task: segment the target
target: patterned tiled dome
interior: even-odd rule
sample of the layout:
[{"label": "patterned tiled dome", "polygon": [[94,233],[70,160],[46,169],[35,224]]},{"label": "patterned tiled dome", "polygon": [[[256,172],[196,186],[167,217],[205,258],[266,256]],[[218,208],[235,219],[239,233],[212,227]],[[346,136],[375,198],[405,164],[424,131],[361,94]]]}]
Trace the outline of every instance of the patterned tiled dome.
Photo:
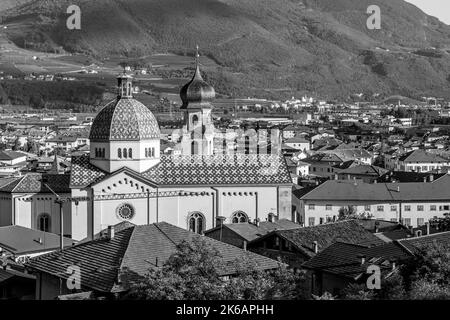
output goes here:
[{"label": "patterned tiled dome", "polygon": [[94,142],[125,141],[137,141],[145,139],[160,139],[160,130],[156,119],[151,111],[144,105],[138,101],[130,98],[131,99],[121,99],[113,101],[102,108],[94,120],[91,129],[89,139]]}]

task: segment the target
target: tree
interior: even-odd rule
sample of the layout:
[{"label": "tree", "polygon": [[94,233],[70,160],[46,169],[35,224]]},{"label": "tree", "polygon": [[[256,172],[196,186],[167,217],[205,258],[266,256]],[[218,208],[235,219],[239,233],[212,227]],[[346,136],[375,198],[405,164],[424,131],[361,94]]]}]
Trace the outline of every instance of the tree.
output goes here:
[{"label": "tree", "polygon": [[355,218],[357,214],[356,209],[354,206],[348,205],[350,206],[341,207],[339,210],[339,214],[338,219],[340,220],[344,220],[351,219]]},{"label": "tree", "polygon": [[350,300],[394,300],[398,299],[419,300],[450,300],[450,244],[435,243],[419,246],[416,250],[414,256],[402,265],[397,271],[381,281],[381,289],[377,290],[370,290],[363,284],[350,284],[343,292],[343,298]]},{"label": "tree", "polygon": [[236,274],[227,280],[220,276],[221,267],[225,265],[220,253],[203,239],[195,238],[191,241],[184,241],[178,245],[176,251],[161,268],[151,268],[145,277],[136,278],[132,273],[125,277],[130,289],[124,299],[169,300],[197,300],[240,299],[265,299],[296,298],[300,297],[303,278],[301,275],[289,270],[281,264],[277,270],[271,271],[264,271],[257,269],[253,261],[248,257],[241,261],[236,261],[230,267],[236,268]]}]

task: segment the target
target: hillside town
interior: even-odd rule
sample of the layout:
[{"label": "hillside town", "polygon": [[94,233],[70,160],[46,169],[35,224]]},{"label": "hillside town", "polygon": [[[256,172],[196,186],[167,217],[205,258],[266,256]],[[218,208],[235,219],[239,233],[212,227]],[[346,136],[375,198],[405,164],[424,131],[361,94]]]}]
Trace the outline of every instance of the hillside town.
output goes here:
[{"label": "hillside town", "polygon": [[[215,89],[203,79],[197,55],[196,67],[191,79],[180,89],[178,110],[182,115],[181,126],[172,121],[160,126],[154,106],[146,106],[136,99],[132,76],[124,72],[117,77],[116,98],[105,104],[96,113],[78,113],[53,110],[15,110],[6,108],[0,115],[1,144],[0,159],[0,299],[119,299],[133,292],[130,277],[143,283],[148,270],[162,272],[187,241],[208,246],[221,254],[221,265],[217,272],[220,279],[232,279],[237,276],[236,261],[249,261],[260,272],[270,272],[282,266],[303,275],[301,299],[317,297],[342,298],[349,286],[365,284],[369,275],[368,268],[378,267],[384,280],[393,277],[427,245],[449,244],[450,184],[450,147],[449,106],[440,104],[410,105],[335,104],[306,97],[278,102],[251,103],[231,101],[229,110],[222,103],[215,105]],[[79,271],[78,286],[60,285],[71,280],[70,267]]]}]

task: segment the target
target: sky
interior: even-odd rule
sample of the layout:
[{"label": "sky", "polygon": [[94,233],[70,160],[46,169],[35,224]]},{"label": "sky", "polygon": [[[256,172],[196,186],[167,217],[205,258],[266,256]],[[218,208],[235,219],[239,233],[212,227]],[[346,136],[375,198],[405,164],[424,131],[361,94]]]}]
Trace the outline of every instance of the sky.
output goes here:
[{"label": "sky", "polygon": [[423,11],[428,14],[434,16],[438,18],[443,22],[450,25],[450,0],[405,0],[417,6]]}]

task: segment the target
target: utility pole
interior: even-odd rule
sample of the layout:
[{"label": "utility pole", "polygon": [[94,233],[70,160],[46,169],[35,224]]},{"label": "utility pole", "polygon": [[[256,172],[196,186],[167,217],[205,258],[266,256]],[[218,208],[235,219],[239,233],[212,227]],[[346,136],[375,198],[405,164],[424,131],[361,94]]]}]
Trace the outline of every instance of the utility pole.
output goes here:
[{"label": "utility pole", "polygon": [[59,204],[60,212],[60,250],[63,251],[64,249],[64,234],[63,207],[63,203],[65,202],[50,186],[46,183],[46,179],[43,179],[43,184],[56,196],[55,203]]}]

